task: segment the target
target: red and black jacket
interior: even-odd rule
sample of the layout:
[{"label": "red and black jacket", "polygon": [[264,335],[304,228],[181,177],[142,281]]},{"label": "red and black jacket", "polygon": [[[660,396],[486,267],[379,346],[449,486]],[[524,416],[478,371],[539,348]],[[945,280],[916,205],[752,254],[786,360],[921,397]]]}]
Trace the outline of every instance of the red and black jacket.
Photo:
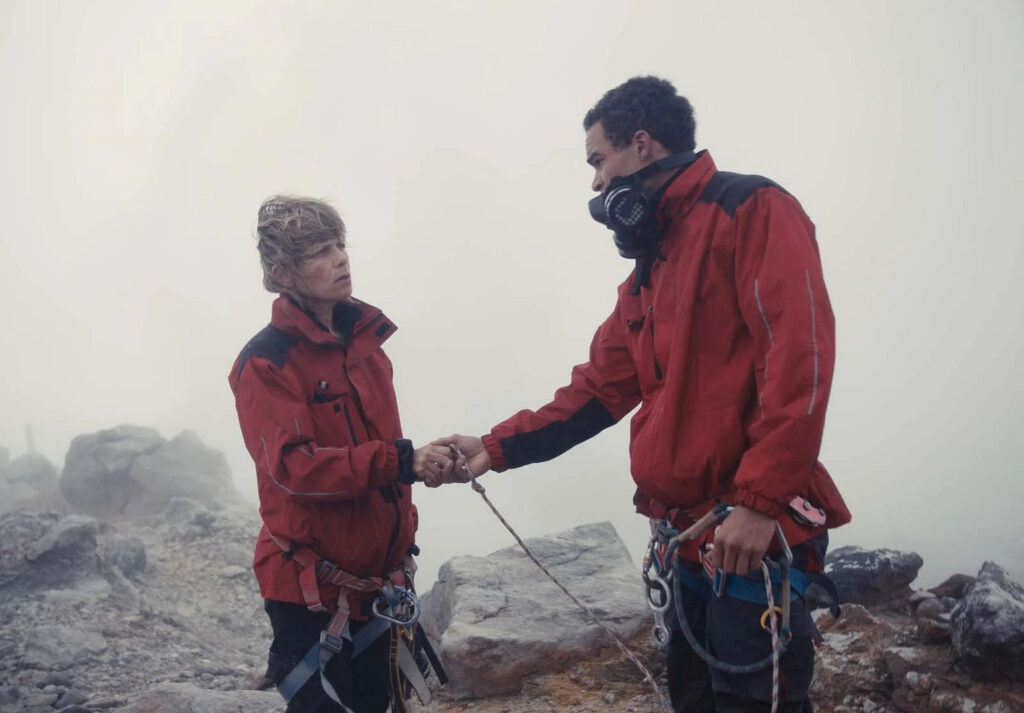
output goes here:
[{"label": "red and black jacket", "polygon": [[657,209],[664,234],[648,285],[632,295],[632,276],[620,285],[615,309],[593,336],[589,361],[574,367],[570,384],[557,391],[553,401],[536,411],[526,410],[495,426],[483,439],[496,471],[549,460],[611,425],[640,405],[631,422],[630,453],[638,512],[657,517],[683,509],[698,513],[716,498],[779,518],[792,545],[820,533],[784,517],[787,502],[799,494],[826,510],[828,528],[849,522],[849,511],[825,468],[817,460],[834,365],[834,323],[812,224],[795,199],[767,178],[718,172],[709,153],[705,152],[669,185]]},{"label": "red and black jacket", "polygon": [[[270,539],[271,534],[283,542],[307,547],[350,573],[365,577],[384,576],[397,568],[413,543],[417,519],[409,485],[398,483],[399,457],[396,441],[402,437],[391,364],[380,346],[396,329],[380,310],[355,300],[335,308],[335,321],[350,333],[344,344],[286,296],[273,302],[271,323],[246,345],[229,373],[243,438],[256,467],[261,515],[264,523],[255,550],[254,569],[263,598],[305,604],[299,584],[300,567]],[[338,589],[322,583],[321,600],[335,602]],[[354,618],[360,616],[361,604],[350,596]]]}]

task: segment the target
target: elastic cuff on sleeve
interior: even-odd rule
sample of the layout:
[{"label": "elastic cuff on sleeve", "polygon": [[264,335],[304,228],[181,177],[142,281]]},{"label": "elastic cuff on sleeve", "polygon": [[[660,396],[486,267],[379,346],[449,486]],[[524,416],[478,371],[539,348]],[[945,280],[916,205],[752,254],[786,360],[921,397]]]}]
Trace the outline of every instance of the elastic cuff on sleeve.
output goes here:
[{"label": "elastic cuff on sleeve", "polygon": [[399,471],[399,460],[397,448],[393,444],[383,443],[385,457],[383,466],[374,469],[372,480],[374,486],[386,485],[397,480]]},{"label": "elastic cuff on sleeve", "polygon": [[414,449],[411,440],[405,439],[399,439],[395,441],[395,447],[397,454],[397,477],[398,481],[404,484],[409,485],[413,484],[417,479],[413,470],[413,465]]},{"label": "elastic cuff on sleeve", "polygon": [[786,505],[778,502],[746,489],[740,489],[735,494],[733,500],[733,504],[739,506],[744,506],[760,512],[777,519],[782,515],[785,510]]},{"label": "elastic cuff on sleeve", "polygon": [[501,472],[508,469],[508,465],[501,448],[497,440],[492,434],[488,433],[481,437],[483,444],[491,459],[491,470],[497,472]]}]

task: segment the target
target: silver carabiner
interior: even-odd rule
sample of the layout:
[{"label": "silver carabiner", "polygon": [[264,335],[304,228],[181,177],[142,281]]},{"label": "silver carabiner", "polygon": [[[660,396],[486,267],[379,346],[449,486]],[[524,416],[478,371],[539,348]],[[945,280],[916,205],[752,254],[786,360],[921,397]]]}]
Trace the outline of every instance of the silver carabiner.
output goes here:
[{"label": "silver carabiner", "polygon": [[[392,587],[391,592],[399,598],[394,604],[390,604],[384,596],[379,596],[374,599],[371,606],[372,611],[375,616],[400,626],[407,627],[417,623],[420,611],[418,598],[410,591],[401,587]],[[399,607],[411,610],[408,616],[403,618],[396,613]]]},{"label": "silver carabiner", "polygon": [[[663,578],[655,571],[648,573],[646,582],[647,590],[646,594],[649,607],[655,612],[663,614],[668,611],[672,604],[671,596],[672,596],[670,581],[672,577],[672,571],[670,570],[667,577]],[[655,601],[653,594],[656,589],[660,592],[659,601]]]},{"label": "silver carabiner", "polygon": [[654,617],[654,624],[652,628],[652,638],[656,646],[661,650],[667,650],[669,645],[671,632],[665,623],[665,613],[656,611]]}]

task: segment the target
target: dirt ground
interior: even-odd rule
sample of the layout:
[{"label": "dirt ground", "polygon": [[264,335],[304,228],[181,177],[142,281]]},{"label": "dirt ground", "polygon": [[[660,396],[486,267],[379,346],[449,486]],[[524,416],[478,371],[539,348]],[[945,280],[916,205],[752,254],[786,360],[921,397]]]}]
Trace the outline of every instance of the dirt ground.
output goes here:
[{"label": "dirt ground", "polygon": [[[476,713],[544,713],[556,711],[560,713],[663,713],[666,709],[638,668],[616,649],[610,648],[595,659],[582,661],[567,672],[537,677],[528,681],[519,695],[497,698],[462,700],[452,700],[445,695],[443,688],[436,691],[434,701],[425,706],[418,704],[414,695],[410,713],[462,713],[467,710]],[[667,696],[660,655],[652,647],[647,633],[628,644],[656,678],[663,694]]]}]

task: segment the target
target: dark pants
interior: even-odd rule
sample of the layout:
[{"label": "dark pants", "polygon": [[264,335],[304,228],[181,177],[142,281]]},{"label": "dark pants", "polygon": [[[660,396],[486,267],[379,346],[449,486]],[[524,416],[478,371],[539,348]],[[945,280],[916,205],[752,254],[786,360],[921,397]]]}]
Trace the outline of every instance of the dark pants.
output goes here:
[{"label": "dark pants", "polygon": [[[766,713],[771,710],[772,688],[772,668],[749,674],[732,674],[710,667],[688,644],[675,617],[670,617],[672,629],[667,657],[669,693],[675,713]],[[681,602],[690,630],[711,655],[725,663],[742,665],[757,662],[771,653],[771,636],[761,628],[760,619],[767,606],[724,597],[705,600],[683,585]],[[815,627],[809,611],[801,599],[795,598],[791,606],[791,627],[793,638],[781,659],[779,709],[782,713],[810,713],[813,709],[807,696],[813,673]],[[827,535],[793,549],[795,568],[806,569],[809,554],[819,562],[823,561]],[[689,568],[696,578],[702,576],[701,565],[693,563]]]},{"label": "dark pants", "polygon": [[[383,713],[389,704],[389,676],[388,672],[389,638],[386,634],[380,637],[353,660],[351,656],[352,644],[347,640],[341,652],[332,657],[326,669],[327,678],[343,702],[356,713]],[[265,609],[270,619],[274,634],[268,658],[267,679],[278,685],[315,643],[319,641],[320,633],[328,626],[330,614],[310,612],[305,606],[265,599]],[[343,710],[324,692],[318,672],[313,675],[288,704],[286,713],[338,713]],[[353,636],[365,623],[352,621],[349,626]]]}]

